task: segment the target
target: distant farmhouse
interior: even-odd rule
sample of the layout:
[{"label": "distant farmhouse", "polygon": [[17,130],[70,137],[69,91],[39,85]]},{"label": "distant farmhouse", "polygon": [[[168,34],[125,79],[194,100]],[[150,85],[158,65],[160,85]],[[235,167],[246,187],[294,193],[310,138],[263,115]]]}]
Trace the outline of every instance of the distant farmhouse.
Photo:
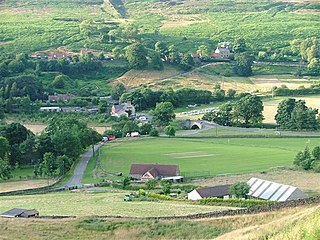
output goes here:
[{"label": "distant farmhouse", "polygon": [[208,187],[199,189],[195,189],[192,191],[188,193],[188,199],[191,200],[198,200],[204,198],[218,198],[229,199],[230,197],[229,188],[230,190],[231,185],[219,185],[221,186]]},{"label": "distant farmhouse", "polygon": [[229,58],[230,54],[230,50],[229,47],[217,47],[217,49],[212,53],[211,57],[214,58]]},{"label": "distant farmhouse", "polygon": [[179,176],[180,172],[179,167],[176,165],[171,165],[153,164],[133,163],[131,166],[130,172],[130,176],[135,179],[143,181],[154,180],[158,180],[162,179],[171,180],[175,182],[179,182],[183,181],[183,177]]},{"label": "distant farmhouse", "polygon": [[1,214],[0,213],[0,217],[12,218],[21,217],[26,218],[39,216],[39,212],[37,210],[33,209],[30,210],[17,208],[14,208],[10,210]]},{"label": "distant farmhouse", "polygon": [[122,116],[126,116],[128,117],[132,115],[135,115],[136,111],[135,112],[135,108],[128,100],[128,102],[120,104],[114,104],[112,107],[111,112],[111,116],[119,117]]},{"label": "distant farmhouse", "polygon": [[281,184],[265,180],[256,178],[252,178],[246,183],[250,186],[250,190],[248,196],[252,198],[282,202],[295,199],[300,199],[308,197],[301,191],[301,190],[296,187],[288,185]]}]

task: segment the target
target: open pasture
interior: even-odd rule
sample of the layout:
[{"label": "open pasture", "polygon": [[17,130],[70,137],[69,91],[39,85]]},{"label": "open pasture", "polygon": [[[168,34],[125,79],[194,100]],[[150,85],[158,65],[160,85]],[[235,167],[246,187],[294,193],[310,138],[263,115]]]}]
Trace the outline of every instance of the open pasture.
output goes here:
[{"label": "open pasture", "polygon": [[0,213],[1,213],[11,208],[24,208],[29,209],[36,208],[42,216],[55,215],[78,216],[90,216],[94,215],[107,216],[105,215],[114,216],[143,217],[154,216],[162,216],[183,215],[207,212],[218,210],[227,209],[226,207],[221,207],[200,205],[196,205],[185,202],[170,201],[162,202],[154,201],[150,202],[142,201],[135,201],[129,202],[123,201],[123,197],[129,192],[103,192],[99,193],[95,192],[61,192],[56,193],[22,196],[0,196]]},{"label": "open pasture", "polygon": [[102,167],[108,172],[114,173],[121,172],[125,175],[129,174],[131,163],[147,163],[170,164],[178,164],[182,175],[190,177],[203,176],[209,176],[232,173],[240,173],[266,170],[273,167],[284,166],[291,166],[295,155],[306,146],[313,147],[319,145],[319,139],[295,138],[231,138],[215,139],[165,138],[147,138],[109,143],[102,148],[101,163]]}]

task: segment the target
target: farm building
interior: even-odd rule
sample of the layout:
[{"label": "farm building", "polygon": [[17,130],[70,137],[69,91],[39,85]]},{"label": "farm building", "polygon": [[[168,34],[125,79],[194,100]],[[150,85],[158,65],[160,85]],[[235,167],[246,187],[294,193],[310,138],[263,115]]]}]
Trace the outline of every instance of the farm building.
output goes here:
[{"label": "farm building", "polygon": [[228,58],[230,55],[230,49],[227,47],[219,47],[212,53],[211,57],[214,58]]},{"label": "farm building", "polygon": [[208,187],[200,189],[195,189],[192,191],[188,193],[188,199],[191,200],[198,200],[204,198],[219,198],[228,199],[230,196],[229,191],[229,187],[230,189],[231,185],[219,185],[221,186],[209,187]]},{"label": "farm building", "polygon": [[38,211],[34,209],[30,210],[17,208],[14,208],[10,210],[1,214],[0,217],[12,218],[21,217],[26,218],[39,216],[39,212]]},{"label": "farm building", "polygon": [[152,164],[143,164],[133,163],[131,166],[130,172],[130,176],[135,179],[140,179],[138,180],[146,181],[156,179],[161,179],[170,177],[179,176],[180,170],[179,172],[179,167],[176,165],[172,165]]},{"label": "farm building", "polygon": [[296,187],[288,185],[281,184],[265,180],[256,178],[252,178],[246,183],[250,186],[250,190],[248,194],[249,197],[258,199],[275,201],[282,202],[295,199],[300,199],[308,197],[301,191],[301,190]]},{"label": "farm building", "polygon": [[76,97],[75,96],[71,94],[57,94],[55,95],[49,95],[48,98],[49,102],[53,102],[62,101],[67,102],[72,99]]},{"label": "farm building", "polygon": [[135,107],[130,103],[132,102],[127,102],[119,105],[115,104],[112,107],[111,112],[111,116],[119,117],[123,115],[124,115],[128,117],[132,115],[135,115]]}]

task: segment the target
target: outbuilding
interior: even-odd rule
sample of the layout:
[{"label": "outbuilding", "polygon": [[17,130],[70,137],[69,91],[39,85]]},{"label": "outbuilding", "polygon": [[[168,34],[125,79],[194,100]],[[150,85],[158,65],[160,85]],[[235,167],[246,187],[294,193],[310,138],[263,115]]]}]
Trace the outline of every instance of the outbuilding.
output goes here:
[{"label": "outbuilding", "polygon": [[1,214],[0,217],[12,218],[21,217],[26,218],[39,216],[39,212],[37,210],[33,209],[30,210],[18,208],[14,208]]},{"label": "outbuilding", "polygon": [[248,194],[249,197],[264,200],[268,200],[280,202],[297,199],[302,199],[307,197],[299,188],[292,186],[273,182],[253,177],[246,183],[250,186],[250,190]]},{"label": "outbuilding", "polygon": [[192,191],[188,193],[188,199],[191,200],[198,200],[204,198],[218,198],[229,199],[230,197],[229,188],[230,190],[231,185],[219,185],[221,186],[208,187],[199,189],[195,189]]}]

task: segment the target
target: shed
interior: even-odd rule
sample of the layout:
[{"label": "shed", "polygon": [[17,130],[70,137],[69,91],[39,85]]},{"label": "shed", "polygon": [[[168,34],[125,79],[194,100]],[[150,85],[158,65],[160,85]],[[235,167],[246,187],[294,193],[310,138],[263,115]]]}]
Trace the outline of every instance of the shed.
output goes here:
[{"label": "shed", "polygon": [[21,217],[26,218],[39,216],[39,212],[37,210],[33,209],[30,210],[18,208],[14,208],[1,214],[0,217],[12,218]]},{"label": "shed", "polygon": [[250,186],[250,190],[248,194],[249,197],[258,199],[275,201],[282,202],[295,199],[302,199],[307,197],[299,188],[292,186],[273,182],[253,177],[246,183]]},{"label": "shed", "polygon": [[198,200],[204,198],[222,198],[227,199],[230,197],[229,190],[231,186],[232,185],[219,185],[221,186],[208,187],[200,189],[195,189],[189,193],[188,194],[188,199],[191,200]]}]

